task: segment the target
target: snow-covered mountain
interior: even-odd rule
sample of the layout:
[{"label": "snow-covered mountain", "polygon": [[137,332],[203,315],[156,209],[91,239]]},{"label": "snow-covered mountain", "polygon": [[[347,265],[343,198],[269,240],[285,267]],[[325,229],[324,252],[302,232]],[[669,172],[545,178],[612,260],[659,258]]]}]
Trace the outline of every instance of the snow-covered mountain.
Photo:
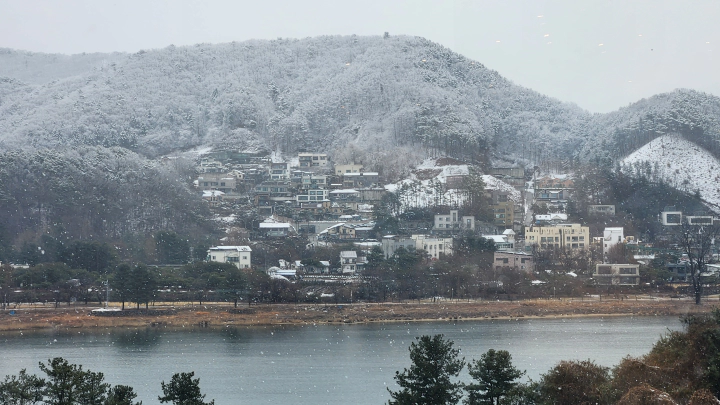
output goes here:
[{"label": "snow-covered mountain", "polygon": [[661,180],[682,191],[689,193],[699,192],[702,200],[716,208],[720,207],[720,161],[705,149],[690,141],[678,135],[664,135],[655,139],[633,152],[621,161],[624,171],[630,172],[635,171],[654,179]]},{"label": "snow-covered mountain", "polygon": [[508,156],[534,166],[546,161],[616,161],[659,135],[678,132],[720,157],[720,98],[686,89],[645,99],[610,114],[594,114],[514,84],[481,64],[425,39],[406,36],[379,37],[327,36],[303,39],[285,39],[168,48],[125,54],[50,55],[0,49],[0,142],[2,148],[36,148],[66,145],[122,146],[149,157],[201,146],[256,150],[260,148],[290,154],[300,150],[322,150],[341,160],[354,160],[376,171],[400,154],[412,166],[431,156],[451,156],[474,163],[487,163],[492,156]]},{"label": "snow-covered mountain", "polygon": [[[3,50],[0,54],[0,74],[16,81],[11,85],[0,86],[0,141],[4,147],[53,147],[70,143],[125,147],[150,157],[203,145],[240,148],[262,144],[267,150],[293,153],[300,149],[324,150],[341,157],[349,148],[355,152],[353,158],[371,167],[388,159],[398,147],[411,146],[422,152],[415,164],[427,156],[448,155],[475,162],[485,161],[492,150],[502,154],[518,152],[517,143],[525,144],[527,157],[559,157],[572,153],[580,143],[582,126],[592,117],[587,111],[516,85],[481,64],[424,39],[404,36],[390,37],[330,36],[297,40],[289,39],[168,48],[128,54],[90,55],[67,57]],[[35,74],[22,70],[25,61]]]}]

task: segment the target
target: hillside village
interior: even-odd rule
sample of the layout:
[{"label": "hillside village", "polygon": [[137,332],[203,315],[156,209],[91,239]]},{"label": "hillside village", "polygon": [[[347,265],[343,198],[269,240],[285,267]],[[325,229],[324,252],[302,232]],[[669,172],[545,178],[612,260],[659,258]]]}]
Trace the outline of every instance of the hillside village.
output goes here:
[{"label": "hillside village", "polygon": [[[477,168],[452,158],[430,158],[414,168],[409,179],[387,184],[380,173],[366,170],[360,163],[337,164],[327,153],[299,153],[286,161],[274,155],[263,156],[246,153],[211,152],[199,157],[195,185],[218,219],[223,222],[230,237],[208,251],[208,261],[235,263],[239,268],[262,270],[274,279],[320,283],[363,283],[376,276],[374,254],[388,261],[406,252],[418,252],[423,261],[430,264],[451,258],[467,238],[479,238],[487,242],[486,254],[491,255],[482,266],[495,276],[483,282],[493,285],[497,291],[514,291],[502,286],[508,272],[513,272],[533,286],[542,287],[549,279],[566,278],[566,284],[626,287],[656,286],[660,284],[686,285],[690,280],[690,262],[677,245],[655,246],[622,225],[625,220],[616,215],[616,206],[602,201],[589,201],[576,191],[573,173],[542,173],[538,167],[529,169],[514,165],[497,165],[481,175]],[[708,211],[684,213],[674,207],[665,207],[657,216],[660,233],[654,240],[670,240],[682,224],[718,224],[718,219]],[[268,258],[267,248],[289,239],[302,240],[308,252],[321,247],[335,255],[303,260],[307,255]],[[706,283],[717,280],[720,265],[708,264],[701,276]],[[658,259],[662,258],[661,271],[657,272]],[[388,217],[395,218],[388,227]]]},{"label": "hillside village", "polygon": [[139,298],[136,291],[116,294],[132,302],[193,297],[219,300],[296,301],[327,297],[373,301],[440,297],[497,298],[599,295],[642,290],[684,295],[700,265],[707,294],[714,291],[715,244],[700,263],[678,243],[684,226],[694,221],[715,224],[720,201],[717,179],[720,98],[684,88],[644,99],[608,114],[594,114],[517,85],[480,63],[418,36],[349,36],[206,44],[116,54],[60,56],[9,50],[0,53],[3,95],[0,112],[0,261],[14,266],[0,266],[8,276],[0,281],[8,300],[96,300],[124,279],[125,265],[155,279],[158,289]]}]

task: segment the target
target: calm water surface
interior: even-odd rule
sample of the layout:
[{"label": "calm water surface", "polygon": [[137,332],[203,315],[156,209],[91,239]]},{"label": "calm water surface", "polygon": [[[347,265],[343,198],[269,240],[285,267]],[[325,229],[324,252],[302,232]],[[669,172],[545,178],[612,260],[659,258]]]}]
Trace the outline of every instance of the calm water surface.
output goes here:
[{"label": "calm water surface", "polygon": [[[504,349],[510,352],[517,367],[526,371],[529,378],[536,379],[560,360],[591,359],[605,366],[615,365],[626,355],[638,356],[648,352],[655,341],[668,330],[678,330],[682,328],[677,317],[611,317],[607,318],[589,318],[441,322],[228,328],[224,330],[193,330],[183,331],[158,329],[122,330],[64,333],[0,334],[0,377],[17,373],[24,367],[31,373],[40,374],[37,364],[52,357],[61,356],[90,370],[104,372],[107,383],[132,385],[145,405],[159,404],[160,381],[169,381],[173,373],[193,370],[201,380],[201,390],[218,405],[245,404],[383,404],[390,398],[385,387],[396,388],[393,378],[395,371],[409,366],[408,345],[419,335],[441,333],[453,341],[467,360],[476,358],[489,349]],[[465,369],[462,379],[470,379]]]}]

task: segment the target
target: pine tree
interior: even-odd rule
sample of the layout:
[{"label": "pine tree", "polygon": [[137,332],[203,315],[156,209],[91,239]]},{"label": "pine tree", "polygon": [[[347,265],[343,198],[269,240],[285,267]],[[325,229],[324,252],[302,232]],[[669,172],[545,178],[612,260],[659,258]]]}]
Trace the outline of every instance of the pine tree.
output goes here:
[{"label": "pine tree", "polygon": [[164,381],[161,383],[163,395],[157,398],[162,403],[170,402],[175,405],[214,405],[214,399],[209,402],[204,402],[205,395],[200,393],[199,379],[193,379],[194,372],[187,373],[177,373],[172,376],[170,383],[166,384]]},{"label": "pine tree", "polygon": [[491,349],[481,355],[480,359],[473,362],[468,366],[469,373],[477,382],[466,386],[466,390],[469,395],[465,402],[468,405],[476,405],[483,404],[496,405],[500,404],[500,400],[512,389],[516,386],[515,380],[521,377],[524,373],[512,365],[512,357],[508,351]]},{"label": "pine tree", "polygon": [[465,364],[464,359],[459,359],[459,349],[453,349],[453,342],[445,340],[442,334],[431,336],[425,335],[417,338],[417,342],[413,342],[409,348],[412,364],[410,369],[406,369],[402,372],[396,372],[395,379],[401,390],[394,392],[388,389],[392,398],[389,402],[390,405],[432,405],[457,404],[462,396],[462,383],[452,382],[451,377],[457,377]]}]

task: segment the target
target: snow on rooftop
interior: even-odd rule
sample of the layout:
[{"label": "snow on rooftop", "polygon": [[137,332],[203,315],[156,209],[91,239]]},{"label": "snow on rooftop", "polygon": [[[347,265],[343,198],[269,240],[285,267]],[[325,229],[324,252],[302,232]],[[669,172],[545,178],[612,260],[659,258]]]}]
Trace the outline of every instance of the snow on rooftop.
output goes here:
[{"label": "snow on rooftop", "polygon": [[521,203],[521,193],[511,185],[493,176],[489,175],[483,175],[482,177],[485,184],[485,190],[496,190],[508,193],[508,198],[516,203]]},{"label": "snow on rooftop", "polygon": [[226,250],[243,251],[248,252],[252,251],[250,247],[248,246],[214,246],[216,247],[211,247],[210,250]]},{"label": "snow on rooftop", "polygon": [[702,199],[715,206],[720,205],[720,168],[720,162],[706,150],[696,144],[685,139],[678,135],[664,135],[655,139],[637,150],[622,160],[623,170],[629,170],[628,165],[644,162],[649,162],[658,170],[658,176],[675,188],[690,193],[699,190]]},{"label": "snow on rooftop", "polygon": [[259,228],[262,229],[269,229],[286,228],[290,228],[290,224],[288,223],[284,223],[264,222],[259,224]]},{"label": "snow on rooftop", "polygon": [[221,196],[225,195],[225,193],[221,191],[217,190],[207,190],[203,191],[203,196],[204,198],[217,196]]}]

